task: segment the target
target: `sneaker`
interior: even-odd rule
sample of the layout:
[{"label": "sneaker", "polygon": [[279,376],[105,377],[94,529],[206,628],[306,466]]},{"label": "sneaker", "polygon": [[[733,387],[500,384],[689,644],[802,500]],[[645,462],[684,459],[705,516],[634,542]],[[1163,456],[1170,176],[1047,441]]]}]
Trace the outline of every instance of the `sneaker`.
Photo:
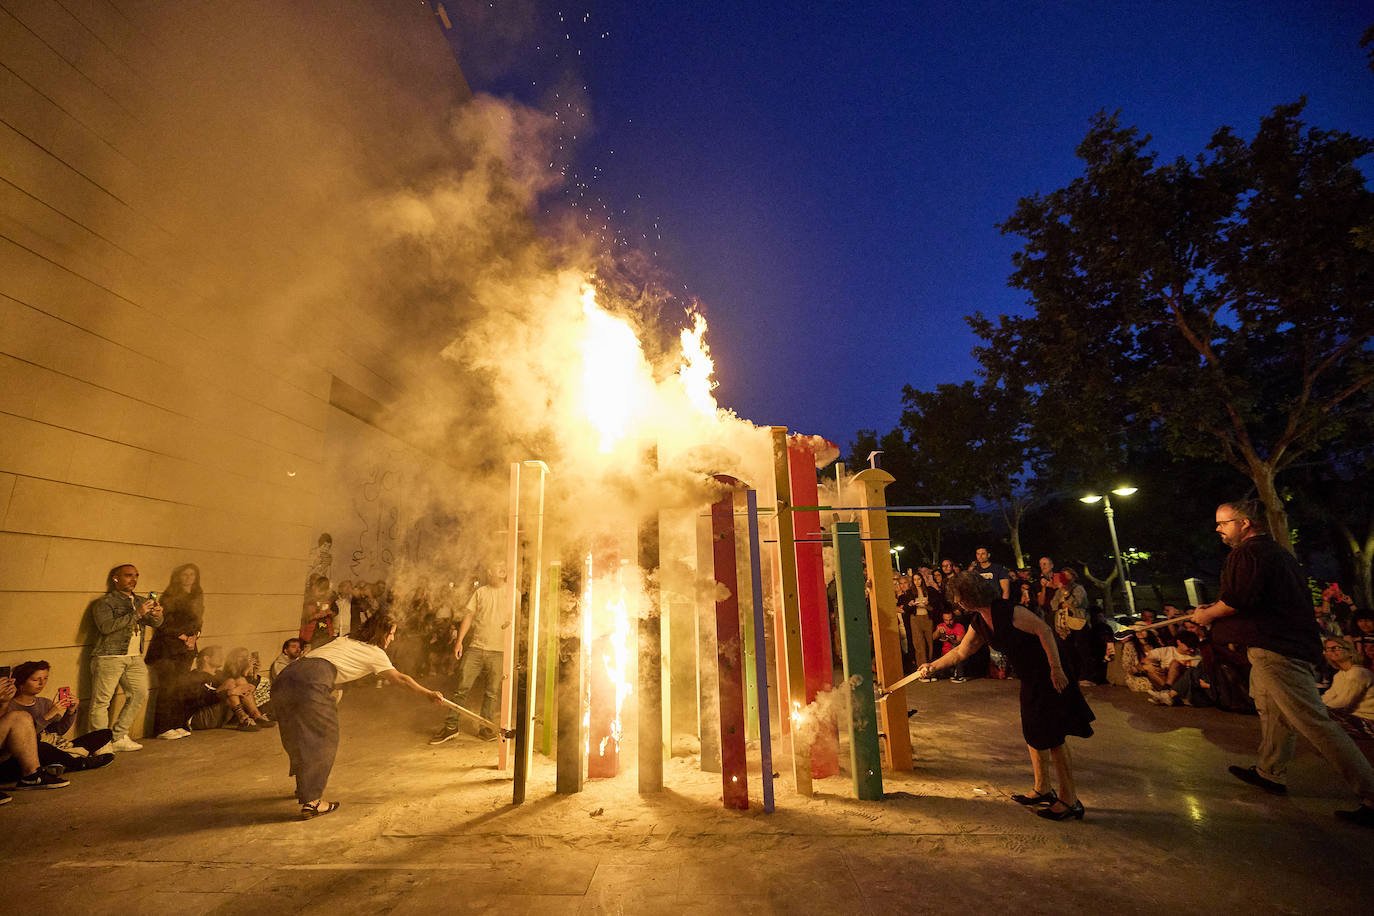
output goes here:
[{"label": "sneaker", "polygon": [[0,792],[0,806],[7,804],[12,801],[12,797],[8,794],[4,792]]},{"label": "sneaker", "polygon": [[45,768],[41,767],[27,777],[19,779],[13,786],[17,789],[52,789],[65,787],[70,785],[69,781],[64,778],[60,773],[54,773]]},{"label": "sneaker", "polygon": [[1336,811],[1335,815],[1338,819],[1351,824],[1367,827],[1374,827],[1374,807],[1363,804],[1351,811],[1341,810]]},{"label": "sneaker", "polygon": [[1176,698],[1170,691],[1166,690],[1149,691],[1148,698],[1149,702],[1162,706],[1171,707],[1175,704]]},{"label": "sneaker", "polygon": [[132,739],[126,734],[100,749],[97,753],[110,752],[129,752],[141,750],[143,746]]},{"label": "sneaker", "polygon": [[1228,767],[1228,771],[1237,778],[1249,784],[1260,788],[1273,795],[1287,795],[1287,785],[1272,781],[1258,774],[1255,766],[1244,768],[1235,765]]},{"label": "sneaker", "polygon": [[158,739],[165,740],[178,740],[188,736],[189,732],[179,728],[174,728],[165,731],[157,736]]},{"label": "sneaker", "polygon": [[952,683],[961,684],[967,682],[968,678],[960,676],[956,676],[951,679]]},{"label": "sneaker", "polygon": [[115,756],[113,753],[91,755],[83,761],[82,770],[90,770],[104,767],[113,761]]},{"label": "sneaker", "polygon": [[459,735],[461,730],[458,727],[444,726],[430,738],[428,743],[431,745],[439,745]]}]

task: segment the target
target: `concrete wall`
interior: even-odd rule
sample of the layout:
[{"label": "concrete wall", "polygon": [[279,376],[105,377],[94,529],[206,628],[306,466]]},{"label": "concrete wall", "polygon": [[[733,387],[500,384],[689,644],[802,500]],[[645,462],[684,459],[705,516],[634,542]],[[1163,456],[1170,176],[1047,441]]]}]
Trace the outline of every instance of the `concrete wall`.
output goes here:
[{"label": "concrete wall", "polygon": [[[249,646],[269,658],[297,624],[306,559],[319,531],[331,529],[354,574],[385,575],[382,546],[351,560],[361,525],[353,508],[359,466],[375,455],[405,452],[410,475],[425,474],[425,457],[331,402],[342,389],[383,404],[412,382],[383,352],[394,315],[367,299],[347,301],[310,319],[310,347],[271,319],[275,309],[243,295],[263,256],[249,243],[238,253],[232,235],[213,240],[214,259],[204,260],[176,236],[237,193],[231,183],[215,194],[216,178],[227,173],[224,148],[186,144],[184,127],[202,92],[225,136],[237,136],[236,123],[262,129],[263,107],[223,105],[230,88],[197,72],[198,63],[251,57],[251,46],[217,47],[216,34],[267,34],[299,68],[264,66],[251,87],[256,99],[288,94],[316,73],[346,72],[354,32],[381,35],[389,79],[414,86],[413,109],[432,105],[436,122],[468,88],[426,4],[378,1],[309,4],[310,26],[283,35],[271,3],[140,2],[123,0],[6,0],[0,10],[0,440],[0,665],[42,656],[54,664],[53,682],[88,689],[83,650],[90,637],[84,611],[112,565],[131,561],[143,572],[139,590],[164,589],[171,568],[187,561],[201,565],[206,596],[205,642]],[[186,185],[163,179],[169,148],[182,175],[196,175],[204,154],[203,176]],[[360,96],[350,117],[364,123],[378,96]],[[251,211],[224,220],[252,225]],[[410,527],[401,507],[397,531]],[[206,194],[175,193],[190,185]]]}]

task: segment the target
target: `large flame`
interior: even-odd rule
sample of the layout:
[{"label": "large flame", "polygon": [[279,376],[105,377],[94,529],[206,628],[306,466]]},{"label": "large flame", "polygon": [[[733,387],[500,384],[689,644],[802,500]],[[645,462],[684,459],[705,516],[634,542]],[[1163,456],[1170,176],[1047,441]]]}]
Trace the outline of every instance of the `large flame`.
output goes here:
[{"label": "large flame", "polygon": [[680,342],[683,360],[677,375],[692,406],[705,416],[713,418],[718,407],[712,392],[718,384],[713,380],[714,363],[705,340],[707,322],[700,312],[694,310],[691,314],[693,321],[691,329],[683,329],[680,334]]},{"label": "large flame", "polygon": [[651,377],[637,335],[627,322],[606,312],[597,304],[594,290],[587,286],[582,293],[585,334],[582,344],[584,412],[598,432],[600,453],[610,453],[618,442],[627,435],[631,423],[643,415],[650,398]]},{"label": "large flame", "polygon": [[611,615],[612,627],[610,634],[610,654],[604,654],[602,659],[607,675],[616,688],[615,714],[611,724],[611,734],[601,740],[599,752],[604,754],[607,742],[614,739],[618,748],[623,733],[622,710],[624,701],[631,691],[629,676],[631,644],[631,632],[625,597],[625,589],[620,587],[616,598],[606,604],[606,610]]}]

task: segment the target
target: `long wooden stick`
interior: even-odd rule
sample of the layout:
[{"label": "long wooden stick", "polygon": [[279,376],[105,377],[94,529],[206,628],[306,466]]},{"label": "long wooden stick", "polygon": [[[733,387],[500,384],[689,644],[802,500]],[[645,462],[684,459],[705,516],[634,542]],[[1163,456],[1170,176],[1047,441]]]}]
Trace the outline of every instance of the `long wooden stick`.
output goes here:
[{"label": "long wooden stick", "polygon": [[1119,642],[1127,639],[1132,635],[1193,621],[1193,614],[1188,614],[1149,624],[1134,624],[1114,635],[1114,639]]},{"label": "long wooden stick", "polygon": [[514,737],[514,731],[510,729],[503,729],[495,722],[478,714],[463,706],[444,698],[441,702],[456,711],[463,713],[471,718],[496,730],[501,736],[509,739]]},{"label": "long wooden stick", "polygon": [[902,688],[918,680],[919,669],[918,671],[905,676],[891,685],[883,689],[878,695],[878,699],[885,698],[897,690]]}]

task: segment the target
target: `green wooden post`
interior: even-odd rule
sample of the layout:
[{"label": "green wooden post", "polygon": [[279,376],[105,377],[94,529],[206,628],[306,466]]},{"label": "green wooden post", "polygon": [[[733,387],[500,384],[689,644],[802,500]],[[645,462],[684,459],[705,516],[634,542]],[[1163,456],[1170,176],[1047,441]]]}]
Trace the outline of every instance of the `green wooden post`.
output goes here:
[{"label": "green wooden post", "polygon": [[850,708],[849,733],[850,764],[856,797],[862,800],[879,800],[883,798],[881,753],[878,736],[877,715],[872,676],[872,648],[869,611],[865,595],[865,584],[862,560],[863,546],[858,522],[836,522],[832,528],[839,607],[839,617],[845,686],[849,693]]}]

